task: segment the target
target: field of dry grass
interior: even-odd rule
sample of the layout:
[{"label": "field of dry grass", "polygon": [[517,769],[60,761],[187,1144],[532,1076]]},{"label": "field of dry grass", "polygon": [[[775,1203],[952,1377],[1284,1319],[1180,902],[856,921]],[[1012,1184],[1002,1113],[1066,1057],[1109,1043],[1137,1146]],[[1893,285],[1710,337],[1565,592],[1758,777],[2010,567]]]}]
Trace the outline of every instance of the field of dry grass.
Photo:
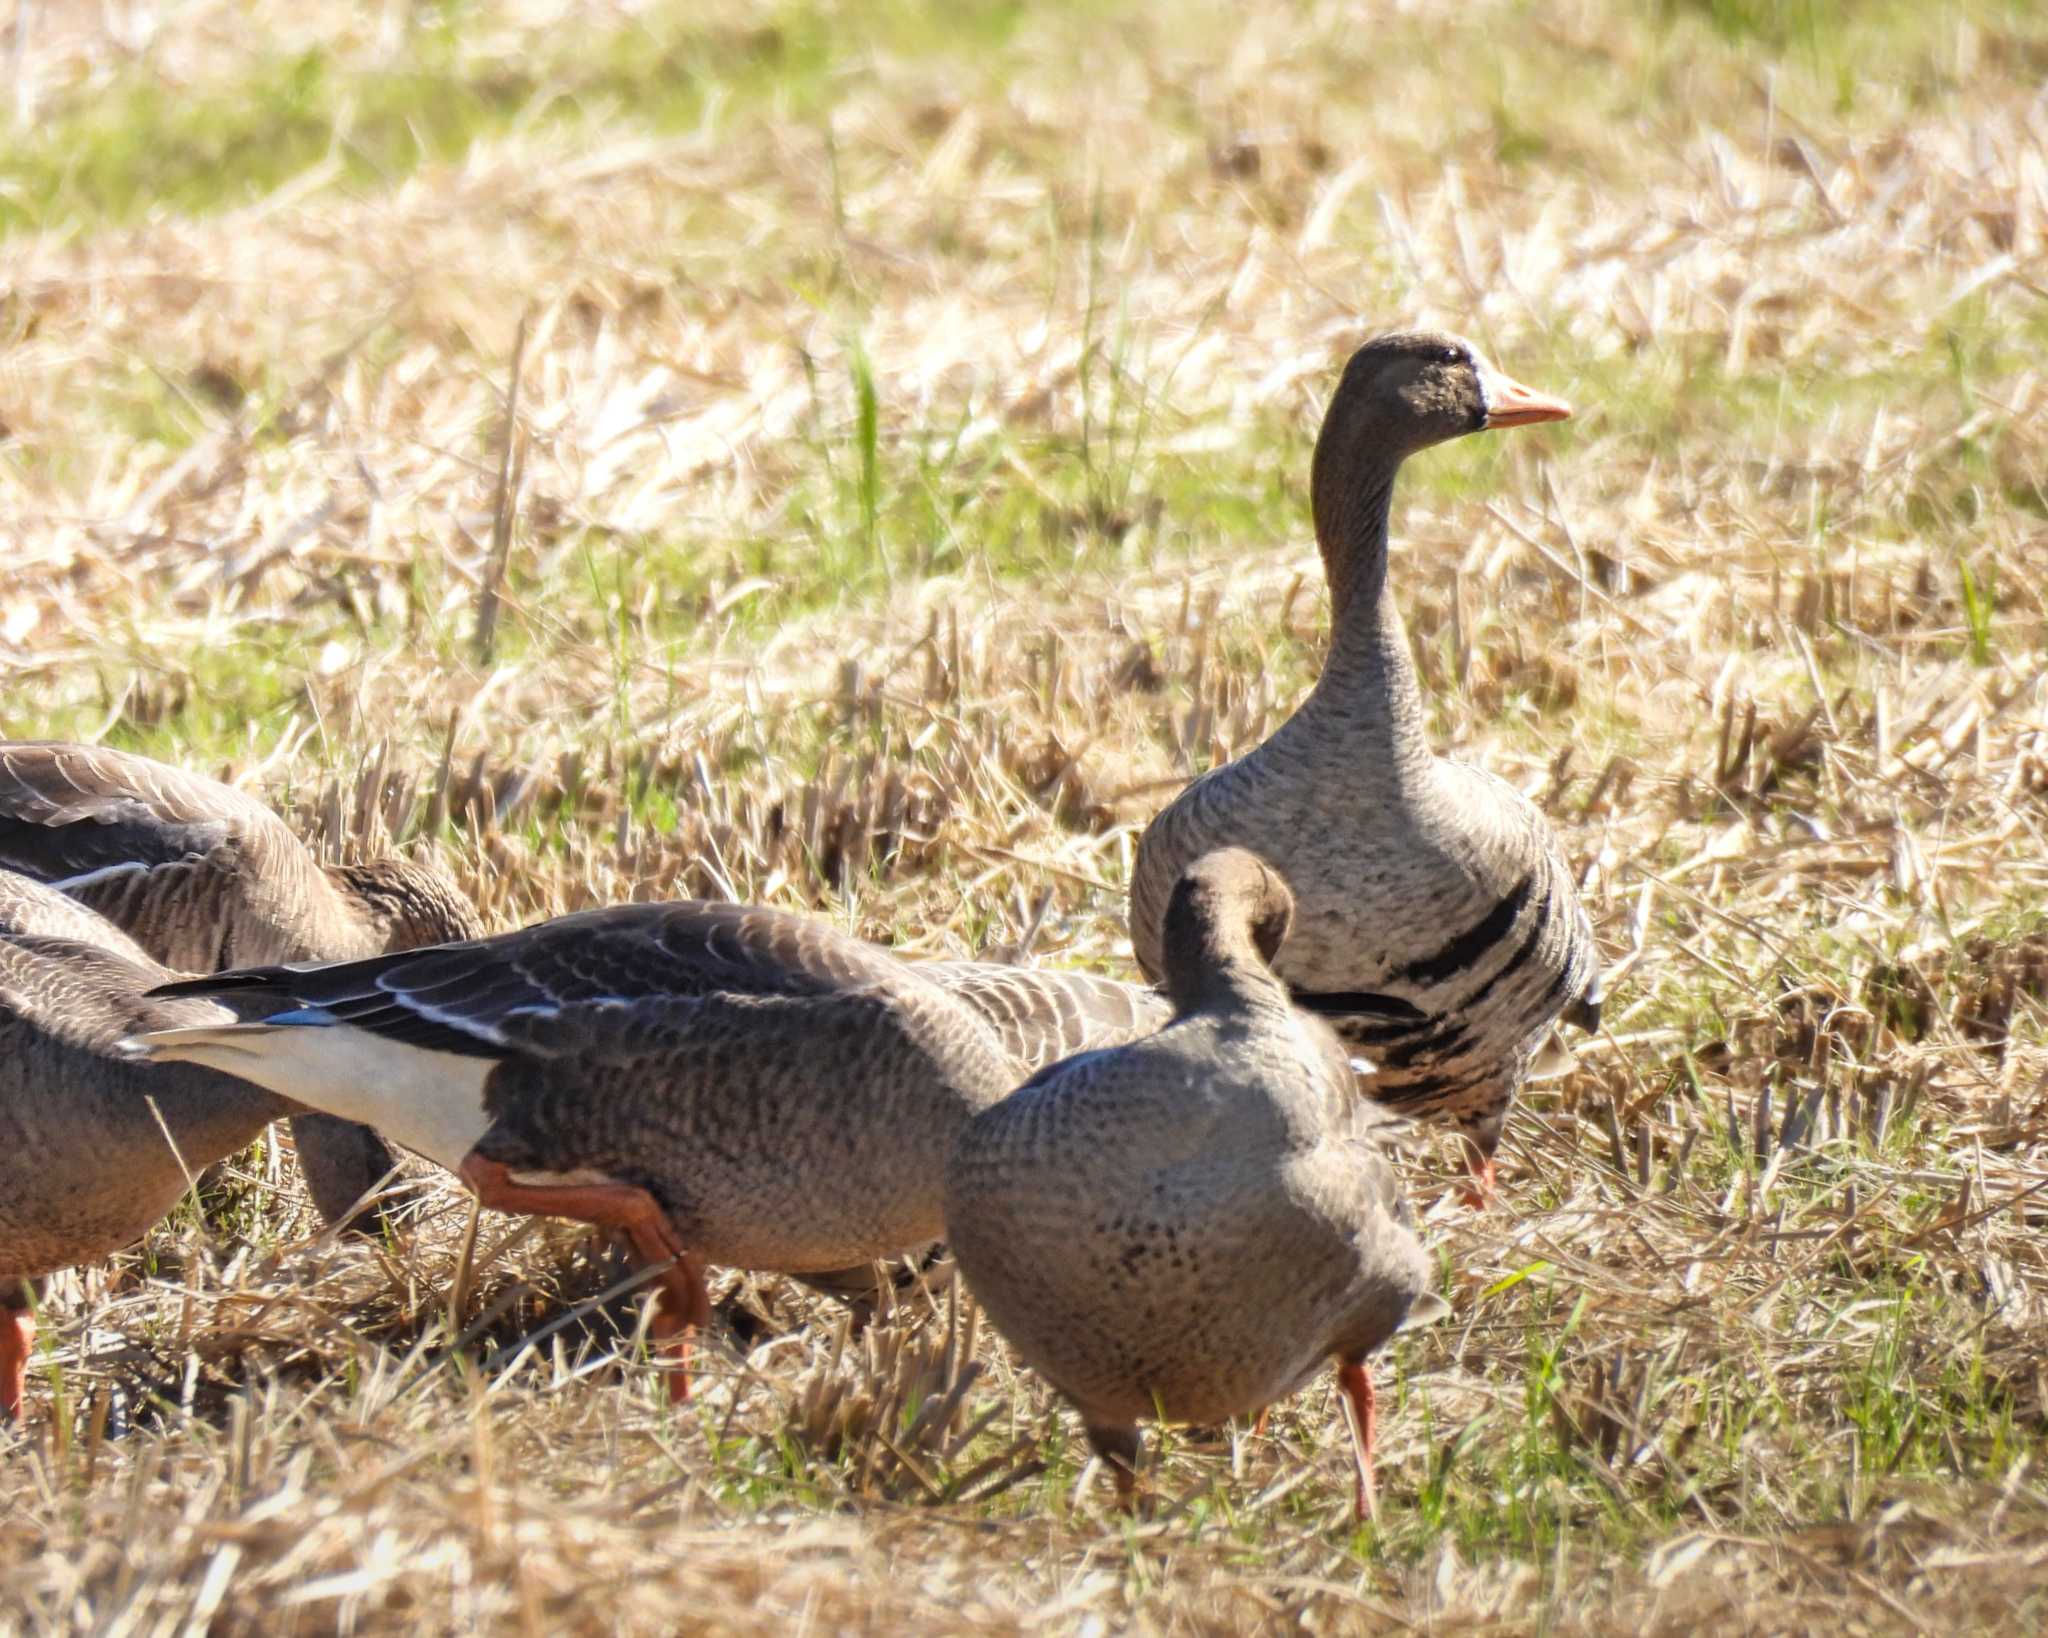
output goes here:
[{"label": "field of dry grass", "polygon": [[1434,451],[1404,481],[1394,566],[1443,745],[1520,783],[1561,827],[1615,975],[1606,1032],[1528,1097],[1505,1142],[1500,1208],[1464,1213],[1428,1156],[1411,1173],[1455,1316],[1383,1358],[1382,1519],[1355,1530],[1340,1412],[1322,1385],[1251,1428],[1167,1435],[1149,1522],[1119,1520],[1070,1419],[951,1295],[922,1300],[865,1334],[783,1281],[732,1283],[695,1405],[668,1407],[604,1255],[566,1227],[485,1217],[467,1256],[465,1195],[421,1179],[416,1229],[376,1244],[323,1237],[283,1154],[259,1146],[131,1255],[53,1282],[25,1427],[0,1436],[0,1630],[1075,1629],[2007,1629],[2048,1623],[2048,808],[2048,17],[2029,6],[1787,0],[965,5],[187,0],[158,7],[37,2],[0,39],[11,121],[0,176],[0,734],[106,739],[247,783],[340,851],[391,836],[440,848],[496,927],[599,901],[710,893],[807,909],[912,953],[989,951],[1128,974],[1122,893],[1138,828],[1186,777],[1262,738],[1314,675],[1326,610],[1306,518],[1307,455],[1336,364],[1362,335],[1414,319],[1471,333],[1513,373],[1580,406],[1570,425]]}]

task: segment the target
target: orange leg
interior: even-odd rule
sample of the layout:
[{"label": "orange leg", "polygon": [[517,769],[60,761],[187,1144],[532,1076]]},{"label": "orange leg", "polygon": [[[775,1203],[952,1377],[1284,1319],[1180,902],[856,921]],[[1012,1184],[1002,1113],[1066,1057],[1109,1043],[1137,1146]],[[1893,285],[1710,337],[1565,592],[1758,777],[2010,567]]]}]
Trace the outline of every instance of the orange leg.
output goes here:
[{"label": "orange leg", "polygon": [[1135,1471],[1140,1451],[1140,1441],[1135,1428],[1098,1427],[1090,1425],[1085,1431],[1093,1452],[1108,1465],[1114,1478],[1118,1511],[1135,1516],[1138,1509]]},{"label": "orange leg", "polygon": [[19,1420],[25,1393],[27,1369],[32,1355],[36,1330],[34,1316],[27,1307],[10,1306],[0,1307],[0,1423]]},{"label": "orange leg", "polygon": [[517,1182],[505,1166],[472,1153],[465,1158],[458,1173],[485,1207],[504,1211],[555,1216],[618,1230],[627,1236],[642,1267],[662,1267],[652,1329],[657,1340],[669,1348],[676,1362],[668,1380],[672,1402],[686,1402],[690,1395],[688,1371],[691,1333],[710,1321],[703,1260],[684,1248],[660,1206],[645,1189],[620,1183],[532,1184]]},{"label": "orange leg", "polygon": [[1376,1493],[1373,1458],[1376,1429],[1376,1396],[1369,1368],[1361,1361],[1344,1361],[1338,1367],[1338,1384],[1351,1409],[1351,1432],[1356,1463],[1354,1515],[1359,1522],[1377,1518]]},{"label": "orange leg", "polygon": [[1476,1149],[1468,1147],[1466,1153],[1466,1166],[1468,1181],[1460,1195],[1463,1204],[1476,1211],[1483,1211],[1491,1205],[1497,1192],[1496,1164],[1491,1156],[1481,1156]]},{"label": "orange leg", "polygon": [[1485,1210],[1493,1201],[1496,1191],[1496,1173],[1494,1154],[1500,1135],[1497,1122],[1481,1129],[1477,1135],[1471,1131],[1461,1133],[1462,1156],[1468,1181],[1460,1196],[1462,1203],[1473,1210]]}]

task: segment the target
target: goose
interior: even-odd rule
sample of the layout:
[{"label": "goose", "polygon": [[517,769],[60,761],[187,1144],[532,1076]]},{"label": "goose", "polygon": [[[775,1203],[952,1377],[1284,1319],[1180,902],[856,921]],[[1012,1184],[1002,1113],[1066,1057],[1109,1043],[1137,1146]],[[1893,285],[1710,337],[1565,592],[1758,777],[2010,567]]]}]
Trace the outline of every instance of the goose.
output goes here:
[{"label": "goose", "polygon": [[1432,1271],[1380,1142],[1400,1121],[1353,1095],[1353,1061],[1325,1025],[1296,1009],[1270,965],[1287,936],[1292,898],[1276,872],[1248,851],[1221,848],[1194,862],[1178,879],[1167,905],[1161,951],[1174,1018],[1155,1035],[1058,1063],[964,1126],[945,1170],[945,1217],[960,1271],[995,1326],[1080,1412],[1092,1450],[1113,1468],[1121,1503],[1132,1505],[1142,1419],[1212,1422],[1257,1411],[1300,1388],[1331,1358],[1353,1414],[1357,1516],[1372,1511],[1375,1393],[1365,1359],[1402,1325],[1445,1310],[1429,1291]]},{"label": "goose", "polygon": [[[446,874],[431,864],[393,857],[355,865],[323,864],[268,807],[233,787],[133,753],[59,742],[0,742],[0,866],[56,887],[125,931],[156,961],[183,974],[298,960],[345,959],[480,935],[484,929],[464,894]],[[316,1205],[329,1222],[338,1221],[394,1164],[390,1149],[366,1129],[301,1111],[292,1121],[296,1152]]]},{"label": "goose", "polygon": [[940,1237],[943,1162],[961,1125],[1009,1092],[1019,1078],[989,1025],[907,961],[809,918],[763,908],[685,901],[582,911],[506,935],[326,966],[272,966],[173,983],[154,993],[228,1004],[241,1021],[146,1031],[129,1046],[141,1058],[234,1073],[305,1105],[368,1124],[459,1176],[488,1208],[566,1217],[622,1231],[642,1265],[661,1269],[652,1332],[672,1353],[671,1396],[687,1400],[689,1338],[709,1315],[703,1277],[707,1263],[795,1274],[843,1270]]},{"label": "goose", "polygon": [[1565,419],[1570,406],[1502,375],[1470,342],[1445,333],[1388,334],[1357,349],[1344,370],[1315,445],[1310,489],[1315,529],[1331,592],[1331,643],[1319,681],[1294,715],[1252,752],[1193,781],[1144,831],[1133,870],[1129,922],[1138,965],[1155,980],[1165,969],[1165,913],[1186,867],[1212,848],[1233,844],[1257,852],[1282,873],[1296,897],[1293,930],[1275,966],[1299,1005],[1320,1015],[1378,1068],[1364,1090],[1404,1114],[1450,1121],[1464,1138],[1471,1204],[1484,1204],[1495,1188],[1494,1154],[1519,1083],[1556,1019],[1597,1030],[1602,993],[1599,959],[1571,871],[1548,820],[1519,792],[1483,770],[1435,756],[1427,740],[1418,680],[1400,615],[1388,590],[1388,519],[1395,477],[1407,456],[1464,434]]},{"label": "goose", "polygon": [[117,1043],[138,1030],[200,1027],[232,1020],[227,1010],[206,1001],[148,1000],[146,991],[174,977],[118,928],[75,900],[12,872],[0,870],[0,1421],[19,1417],[35,1332],[31,1298],[40,1275],[106,1255],[140,1239],[180,1199],[194,1173],[246,1144],[290,1105],[242,1080],[197,1067],[137,1064],[115,1049]]}]

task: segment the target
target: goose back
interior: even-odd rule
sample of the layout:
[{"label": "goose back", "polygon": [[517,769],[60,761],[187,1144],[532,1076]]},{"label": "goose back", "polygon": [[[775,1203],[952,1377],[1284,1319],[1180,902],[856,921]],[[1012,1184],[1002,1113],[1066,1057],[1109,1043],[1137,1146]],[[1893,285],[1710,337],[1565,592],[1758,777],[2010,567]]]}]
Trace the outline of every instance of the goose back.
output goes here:
[{"label": "goose back", "polygon": [[265,805],[231,786],[133,754],[60,742],[0,744],[0,866],[57,887],[120,926],[165,966],[190,973],[283,961],[360,958],[391,948],[474,936],[482,931],[473,909],[442,871],[421,862],[391,858],[366,865],[326,867]]},{"label": "goose back", "polygon": [[1159,990],[1087,973],[1020,967],[991,962],[951,961],[920,964],[919,972],[977,1013],[988,1024],[1022,1078],[1075,1053],[1117,1045],[1155,1031],[1171,1017],[1171,1007]]}]

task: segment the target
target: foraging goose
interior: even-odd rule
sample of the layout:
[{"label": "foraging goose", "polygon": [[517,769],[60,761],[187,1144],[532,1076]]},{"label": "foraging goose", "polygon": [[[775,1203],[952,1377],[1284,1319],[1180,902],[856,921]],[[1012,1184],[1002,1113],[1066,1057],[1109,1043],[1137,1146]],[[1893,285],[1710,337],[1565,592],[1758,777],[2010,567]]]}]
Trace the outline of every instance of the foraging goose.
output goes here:
[{"label": "foraging goose", "polygon": [[654,1331],[676,1347],[671,1392],[686,1399],[688,1335],[708,1314],[702,1274],[707,1262],[789,1273],[840,1270],[940,1236],[943,1162],[961,1125],[1011,1090],[1017,1078],[988,1027],[910,964],[809,918],[744,906],[681,902],[584,911],[499,937],[331,966],[263,968],[171,984],[158,994],[220,999],[256,1022],[153,1031],[132,1045],[143,1056],[232,1072],[313,1107],[369,1124],[459,1175],[487,1207],[555,1215],[624,1230],[643,1264],[663,1267]]},{"label": "foraging goose", "polygon": [[[187,974],[286,961],[342,959],[481,935],[483,927],[461,891],[438,867],[393,857],[362,865],[324,865],[266,805],[229,786],[134,754],[66,743],[0,743],[0,866],[57,887],[119,926],[159,963]],[[301,1167],[322,1217],[335,1222],[392,1167],[394,1156],[383,1142],[360,1126],[302,1112],[291,1121]]]},{"label": "foraging goose", "polygon": [[0,870],[0,1421],[18,1416],[35,1329],[28,1297],[38,1276],[118,1250],[138,1240],[186,1192],[191,1174],[239,1148],[291,1106],[246,1082],[201,1068],[136,1064],[114,1047],[136,1031],[204,1026],[233,1016],[207,1001],[145,1000],[145,992],[173,976],[118,929],[76,901],[14,873]]},{"label": "foraging goose", "polygon": [[1163,962],[1175,1017],[1154,1036],[1059,1063],[968,1124],[953,1150],[944,1191],[948,1231],[961,1271],[999,1331],[1080,1410],[1092,1448],[1115,1468],[1121,1499],[1132,1498],[1138,1422],[1156,1413],[1177,1421],[1213,1422],[1258,1410],[1297,1389],[1329,1358],[1354,1412],[1359,1515],[1372,1507],[1373,1386],[1364,1359],[1408,1319],[1443,1308],[1428,1292],[1432,1270],[1375,1136],[1391,1118],[1354,1098],[1352,1062],[1326,1026],[1294,1009],[1269,964],[1287,936],[1291,896],[1276,874],[1249,852],[1224,848],[1197,860],[1176,883],[1163,920]]},{"label": "foraging goose", "polygon": [[1198,779],[1152,822],[1141,840],[1130,895],[1135,954],[1148,977],[1164,972],[1164,925],[1170,894],[1187,865],[1215,846],[1242,845],[1272,862],[1296,895],[1294,929],[1275,966],[1299,1005],[1319,1014],[1378,1068],[1365,1090],[1403,1113],[1451,1120],[1466,1138],[1476,1204],[1492,1191],[1493,1155],[1516,1090],[1543,1035],[1558,1017],[1596,1029],[1602,982],[1591,931],[1554,832],[1536,807],[1494,775],[1432,754],[1406,631],[1388,588],[1388,518],[1395,476],[1408,455],[1465,433],[1565,419],[1569,406],[1502,376],[1470,343],[1449,335],[1407,332],[1373,340],[1354,353],[1332,400],[1313,455],[1311,506],[1332,600],[1332,640],[1321,677],[1297,713],[1251,753]]}]

